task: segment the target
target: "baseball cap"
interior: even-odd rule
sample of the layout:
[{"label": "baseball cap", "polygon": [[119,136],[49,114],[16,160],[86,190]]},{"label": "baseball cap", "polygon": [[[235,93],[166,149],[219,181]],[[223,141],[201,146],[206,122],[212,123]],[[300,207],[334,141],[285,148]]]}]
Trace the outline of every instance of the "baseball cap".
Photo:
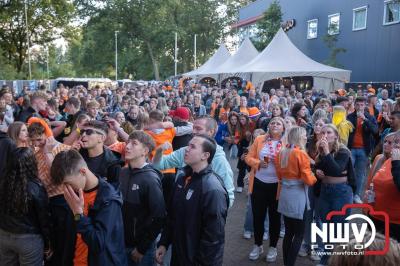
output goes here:
[{"label": "baseball cap", "polygon": [[175,110],[171,110],[169,113],[169,114],[171,117],[175,117],[179,118],[183,120],[189,120],[190,116],[190,113],[188,108],[186,107],[179,107]]}]

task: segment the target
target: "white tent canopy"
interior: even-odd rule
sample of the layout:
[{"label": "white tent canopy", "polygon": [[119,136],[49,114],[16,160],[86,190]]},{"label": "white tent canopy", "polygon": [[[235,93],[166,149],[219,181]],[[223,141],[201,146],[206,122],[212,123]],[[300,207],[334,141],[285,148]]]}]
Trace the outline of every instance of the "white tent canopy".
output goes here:
[{"label": "white tent canopy", "polygon": [[214,54],[210,59],[206,61],[203,65],[196,69],[190,72],[183,74],[183,76],[188,77],[194,77],[208,73],[215,69],[221,65],[228,60],[231,56],[228,50],[224,44],[221,44],[217,51]]},{"label": "white tent canopy", "polygon": [[228,73],[232,73],[232,70],[244,65],[245,65],[259,55],[259,53],[250,40],[246,38],[241,45],[234,55],[232,56],[222,64],[216,68],[211,70],[210,72],[204,73],[204,76],[211,76],[221,74],[220,78],[221,80],[230,76],[235,76],[235,74],[226,74]]},{"label": "white tent canopy", "polygon": [[266,48],[255,58],[245,65],[232,68],[231,73],[251,73],[253,84],[260,84],[264,81],[280,77],[309,76],[317,77],[323,79],[328,79],[332,81],[349,82],[351,71],[332,67],[316,62],[301,52],[290,40],[284,31],[280,29]]}]

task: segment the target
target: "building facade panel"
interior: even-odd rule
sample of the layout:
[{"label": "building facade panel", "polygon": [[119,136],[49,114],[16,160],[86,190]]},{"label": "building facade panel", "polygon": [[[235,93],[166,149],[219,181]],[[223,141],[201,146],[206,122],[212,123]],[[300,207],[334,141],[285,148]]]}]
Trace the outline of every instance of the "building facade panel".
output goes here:
[{"label": "building facade panel", "polygon": [[[288,35],[292,41],[300,50],[313,59],[319,62],[324,62],[329,56],[330,52],[322,38],[328,33],[328,19],[329,15],[340,13],[340,20],[337,47],[344,48],[348,51],[341,53],[337,56],[337,62],[347,69],[352,70],[351,81],[356,82],[383,81],[400,81],[400,23],[384,25],[384,11],[385,1],[381,0],[356,0],[352,1],[344,0],[331,0],[327,1],[313,0],[301,0],[297,1],[287,0],[280,0],[284,21],[292,19],[296,19],[296,25],[292,29],[288,31]],[[266,10],[272,1],[270,0],[260,0],[239,11],[239,18],[248,18],[259,15]],[[359,8],[367,6],[367,19],[366,28],[361,30],[353,31],[353,9]],[[307,39],[308,20],[318,19],[318,33],[316,38],[311,39]],[[397,14],[395,9],[391,14],[392,18],[396,18]]]}]

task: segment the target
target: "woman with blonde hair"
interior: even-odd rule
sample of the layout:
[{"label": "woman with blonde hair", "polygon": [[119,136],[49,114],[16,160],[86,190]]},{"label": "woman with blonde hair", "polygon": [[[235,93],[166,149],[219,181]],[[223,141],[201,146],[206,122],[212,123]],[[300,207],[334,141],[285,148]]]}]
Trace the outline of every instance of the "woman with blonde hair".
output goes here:
[{"label": "woman with blonde hair", "polygon": [[277,252],[276,246],[279,238],[280,228],[280,215],[277,211],[278,203],[276,196],[278,188],[278,178],[274,162],[276,157],[282,146],[282,138],[285,131],[285,127],[284,120],[280,117],[276,117],[270,120],[267,134],[263,135],[257,137],[251,146],[245,160],[247,164],[252,168],[249,178],[249,191],[251,194],[251,201],[253,214],[254,234],[255,244],[249,256],[249,260],[257,260],[263,251],[264,222],[268,209],[269,223],[270,247],[268,251],[266,260],[269,262],[276,262]]},{"label": "woman with blonde hair", "polygon": [[166,101],[164,97],[158,97],[158,101],[157,108],[158,109],[162,111],[164,115],[168,115],[169,109]]},{"label": "woman with blonde hair", "polygon": [[308,186],[312,185],[317,181],[311,170],[310,159],[305,150],[305,146],[307,142],[307,136],[306,131],[303,127],[295,126],[289,130],[287,137],[288,144],[279,153],[275,162],[277,175],[280,181],[281,188],[279,196],[278,212],[282,214],[284,218],[285,228],[285,234],[283,242],[283,253],[284,265],[290,266],[294,265],[303,240],[305,224],[305,213],[309,208],[309,204],[307,192]]},{"label": "woman with blonde hair", "polygon": [[[315,160],[315,166],[317,178],[321,181],[321,189],[318,202],[318,213],[323,223],[340,223],[344,222],[346,217],[349,213],[342,216],[335,216],[329,221],[326,219],[329,212],[334,211],[340,211],[344,205],[353,203],[353,191],[355,187],[354,169],[351,160],[351,152],[345,145],[340,142],[340,138],[337,128],[332,124],[326,124],[321,131],[321,139],[318,141],[317,146],[318,154]],[[329,256],[325,255],[321,258],[320,264],[326,265]]]},{"label": "woman with blonde hair", "polygon": [[349,121],[348,121],[346,117],[347,115],[346,109],[342,106],[338,105],[333,107],[333,111],[332,124],[336,126],[339,135],[339,139],[342,144],[347,145],[349,136],[350,134],[354,129],[354,128],[353,124]]},{"label": "woman with blonde hair", "polygon": [[[388,252],[383,256],[376,255],[372,256],[365,256],[364,254],[360,254],[360,250],[355,248],[356,246],[360,244],[355,238],[352,238],[346,246],[339,245],[333,250],[334,254],[341,254],[339,255],[333,255],[329,261],[328,266],[340,266],[355,265],[372,266],[379,265],[392,266],[396,266],[400,265],[400,243],[393,239],[389,239],[389,247]],[[371,250],[384,250],[386,245],[386,238],[383,234],[377,233],[374,240],[369,248]],[[356,255],[346,256],[339,253],[343,252],[353,252],[353,254],[358,254],[360,255]],[[371,239],[371,232],[367,231],[364,239]]]},{"label": "woman with blonde hair", "polygon": [[[372,205],[375,211],[384,211],[389,217],[389,236],[400,242],[400,162],[400,133],[398,130],[394,135],[393,141],[391,143],[391,157],[385,161],[369,182],[368,187],[370,188],[366,193],[367,196],[373,192],[372,197],[369,197],[368,204]],[[377,232],[386,233],[385,224],[385,220],[380,215],[370,214],[370,218],[374,222]]]},{"label": "woman with blonde hair", "polygon": [[391,101],[387,100],[382,102],[382,108],[378,115],[377,119],[379,130],[380,135],[385,129],[390,128],[390,124],[391,120],[390,117],[392,110],[392,105]]}]

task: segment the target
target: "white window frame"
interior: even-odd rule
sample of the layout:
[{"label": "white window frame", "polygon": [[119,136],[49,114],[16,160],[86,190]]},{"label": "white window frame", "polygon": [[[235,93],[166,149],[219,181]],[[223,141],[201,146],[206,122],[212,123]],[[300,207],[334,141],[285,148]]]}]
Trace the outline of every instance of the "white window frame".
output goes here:
[{"label": "white window frame", "polygon": [[[307,23],[307,39],[316,39],[318,36],[318,19],[310,19],[312,20],[308,20]],[[310,37],[309,34],[309,25],[312,21],[313,22],[316,21],[317,25],[316,32],[316,36],[314,37]]]},{"label": "white window frame", "polygon": [[[368,10],[368,6],[361,6],[363,7],[354,8],[353,11],[353,23],[352,30],[354,31],[365,30],[367,27]],[[361,11],[359,10],[365,10],[365,23],[363,27],[359,28],[355,28],[355,15],[357,11]]]},{"label": "white window frame", "polygon": [[[334,14],[328,15],[328,34],[331,35],[336,35],[340,33],[340,22],[341,18],[340,20],[341,15],[340,13],[336,13]],[[330,18],[335,16],[339,16],[338,32],[336,33],[331,34],[329,31],[330,23]]]},{"label": "white window frame", "polygon": [[398,21],[388,22],[385,21],[386,17],[387,8],[387,4],[394,2],[393,0],[385,0],[384,3],[384,8],[383,21],[383,25],[391,25],[395,24],[400,23],[400,18]]}]

